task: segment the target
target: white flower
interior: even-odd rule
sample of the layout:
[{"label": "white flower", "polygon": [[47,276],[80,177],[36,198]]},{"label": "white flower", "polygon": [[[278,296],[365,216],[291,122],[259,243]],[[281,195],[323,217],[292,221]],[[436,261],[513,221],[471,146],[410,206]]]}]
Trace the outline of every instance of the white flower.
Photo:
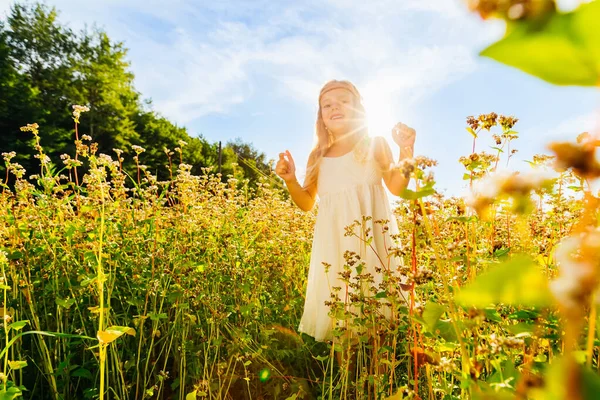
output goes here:
[{"label": "white flower", "polygon": [[132,148],[138,155],[146,151],[145,150],[145,149],[140,146],[136,145],[133,145]]},{"label": "white flower", "polygon": [[17,154],[13,151],[9,152],[3,152],[2,155],[6,163],[9,163],[11,159],[15,157],[16,155]]}]

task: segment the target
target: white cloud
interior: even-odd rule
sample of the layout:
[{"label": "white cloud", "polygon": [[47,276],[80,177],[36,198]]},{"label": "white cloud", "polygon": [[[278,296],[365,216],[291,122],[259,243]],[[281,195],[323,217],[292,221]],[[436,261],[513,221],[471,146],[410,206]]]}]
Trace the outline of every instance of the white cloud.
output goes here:
[{"label": "white cloud", "polygon": [[[349,78],[372,96],[375,89],[393,108],[413,104],[442,87],[472,72],[476,65],[474,57],[483,37],[498,34],[498,25],[482,25],[467,17],[464,5],[458,0],[376,0],[372,2],[331,0],[324,2],[309,0],[302,2],[235,1],[198,3],[192,0],[171,0],[168,5],[158,0],[107,0],[84,4],[73,0],[48,1],[61,11],[62,19],[75,29],[94,22],[105,28],[113,40],[123,40],[129,48],[137,87],[145,96],[154,98],[155,109],[182,125],[210,113],[227,112],[232,106],[244,102],[257,90],[252,82],[258,77],[270,82],[277,91],[293,95],[295,99],[313,104],[320,85],[331,78]],[[6,6],[7,0],[0,0],[0,9]]]},{"label": "white cloud", "polygon": [[557,139],[569,140],[573,140],[581,133],[586,131],[593,135],[595,135],[600,138],[600,112],[590,112],[587,113],[568,118],[545,132],[545,136],[549,139],[559,140]]}]

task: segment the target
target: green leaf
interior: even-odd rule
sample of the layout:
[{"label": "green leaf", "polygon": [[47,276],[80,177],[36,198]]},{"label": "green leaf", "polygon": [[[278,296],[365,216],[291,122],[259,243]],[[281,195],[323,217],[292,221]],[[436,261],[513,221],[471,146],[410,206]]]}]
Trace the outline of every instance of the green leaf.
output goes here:
[{"label": "green leaf", "polygon": [[587,400],[598,399],[598,395],[600,394],[600,378],[597,373],[594,372],[587,368],[581,367],[582,369],[581,385],[582,399]]},{"label": "green leaf", "polygon": [[133,328],[120,326],[112,326],[103,331],[97,331],[97,337],[98,341],[102,344],[108,344],[112,342],[124,334],[129,334],[127,335],[135,336],[136,332]]},{"label": "green leaf", "polygon": [[518,320],[531,321],[535,321],[540,317],[540,313],[538,311],[534,310],[529,310],[521,309],[523,310],[518,310],[508,316],[509,319]]},{"label": "green leaf", "polygon": [[514,325],[509,325],[505,328],[513,335],[517,335],[525,333],[533,333],[536,325],[532,323],[525,322],[521,322]]},{"label": "green leaf", "polygon": [[445,342],[443,343],[438,343],[435,348],[437,352],[452,352],[456,350],[459,346],[459,343]]},{"label": "green leaf", "polygon": [[10,253],[9,253],[7,257],[10,260],[14,260],[19,259],[23,257],[23,253],[19,251],[15,251]]},{"label": "green leaf", "polygon": [[72,305],[76,303],[76,300],[73,298],[65,299],[61,299],[57,298],[55,301],[57,305],[66,309],[69,309]]},{"label": "green leaf", "polygon": [[17,321],[11,324],[10,324],[8,328],[11,329],[18,331],[22,329],[28,324],[31,322],[28,320],[23,320],[21,321]]},{"label": "green leaf", "polygon": [[537,306],[543,307],[553,305],[553,299],[548,287],[548,280],[534,261],[528,256],[520,255],[493,267],[479,276],[471,283],[458,292],[455,298],[457,303],[467,307],[476,307],[483,308],[493,304],[502,303],[510,305]]},{"label": "green leaf", "polygon": [[600,20],[600,2],[596,1],[583,5],[569,13],[556,13],[552,15],[541,26],[539,21],[514,22],[510,25],[504,38],[490,46],[481,52],[482,56],[491,58],[557,85],[597,86],[600,82],[600,31],[597,27]]},{"label": "green leaf", "polygon": [[430,195],[435,194],[435,189],[431,188],[427,188],[425,187],[417,191],[413,191],[409,189],[404,189],[402,193],[400,195],[401,198],[408,200],[416,200]]},{"label": "green leaf", "polygon": [[9,367],[13,370],[18,370],[27,366],[27,361],[23,361],[17,360],[19,361],[8,361]]},{"label": "green leaf", "polygon": [[79,368],[77,369],[71,373],[71,376],[74,377],[84,378],[89,380],[93,380],[93,378],[92,373],[88,370],[84,368]]},{"label": "green leaf", "polygon": [[426,328],[430,331],[434,331],[436,325],[440,318],[446,311],[446,307],[432,302],[428,302],[425,307],[423,311],[422,317],[425,323]]},{"label": "green leaf", "polygon": [[5,390],[0,390],[0,400],[12,400],[18,397],[22,396],[22,390],[17,387],[12,386],[14,387],[10,387]]},{"label": "green leaf", "polygon": [[[438,320],[435,325],[432,331],[439,336],[448,342],[454,342],[458,341],[455,329],[450,321],[442,320]],[[456,323],[459,324],[461,323]]]},{"label": "green leaf", "polygon": [[196,400],[197,396],[197,391],[195,390],[187,394],[185,400]]},{"label": "green leaf", "polygon": [[150,313],[148,314],[150,318],[150,319],[154,321],[158,321],[162,319],[167,319],[168,317],[169,316],[165,313]]},{"label": "green leaf", "polygon": [[501,363],[499,359],[491,362],[495,369],[495,373],[487,380],[487,382],[496,383],[502,383],[513,387],[519,379],[520,375],[513,362],[510,358]]},{"label": "green leaf", "polygon": [[511,248],[503,248],[494,251],[494,257],[500,258],[505,256],[510,252]]},{"label": "green leaf", "polygon": [[502,319],[500,315],[495,308],[485,308],[484,311],[485,316],[488,321],[498,322],[502,322]]}]

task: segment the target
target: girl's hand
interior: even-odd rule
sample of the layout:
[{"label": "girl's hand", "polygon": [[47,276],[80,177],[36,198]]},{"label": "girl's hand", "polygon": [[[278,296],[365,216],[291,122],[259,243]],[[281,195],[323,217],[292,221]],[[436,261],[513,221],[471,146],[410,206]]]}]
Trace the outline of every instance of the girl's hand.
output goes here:
[{"label": "girl's hand", "polygon": [[285,153],[279,153],[279,159],[276,165],[275,170],[276,174],[286,182],[288,182],[296,179],[295,173],[296,171],[295,163],[290,152],[287,149]]},{"label": "girl's hand", "polygon": [[392,130],[392,137],[395,143],[402,149],[413,149],[415,141],[416,135],[416,131],[404,124],[399,122],[394,127]]}]

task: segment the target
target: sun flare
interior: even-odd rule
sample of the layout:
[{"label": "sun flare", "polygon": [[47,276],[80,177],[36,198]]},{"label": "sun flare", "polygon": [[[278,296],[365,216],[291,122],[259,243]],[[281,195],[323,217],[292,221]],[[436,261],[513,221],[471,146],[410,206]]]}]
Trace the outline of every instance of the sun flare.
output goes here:
[{"label": "sun flare", "polygon": [[369,129],[370,136],[382,136],[389,140],[392,128],[398,121],[398,117],[395,112],[393,103],[389,97],[389,96],[374,91],[366,93],[363,97],[363,103],[365,108],[367,119],[367,125]]}]

